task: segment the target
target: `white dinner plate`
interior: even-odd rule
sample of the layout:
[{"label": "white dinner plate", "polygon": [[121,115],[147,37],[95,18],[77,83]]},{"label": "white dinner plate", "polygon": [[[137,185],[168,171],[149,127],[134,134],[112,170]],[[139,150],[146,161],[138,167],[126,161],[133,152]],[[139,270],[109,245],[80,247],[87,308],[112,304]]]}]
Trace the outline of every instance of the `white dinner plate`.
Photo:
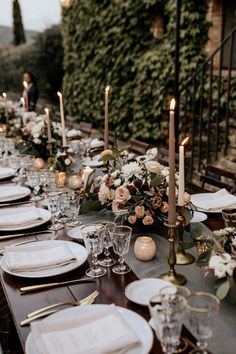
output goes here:
[{"label": "white dinner plate", "polygon": [[208,217],[205,213],[201,212],[194,211],[193,217],[190,222],[192,223],[196,222],[200,222],[205,221]]},{"label": "white dinner plate", "polygon": [[14,176],[14,175],[16,172],[16,170],[12,168],[0,168],[0,180],[3,179],[10,178],[8,177]]},{"label": "white dinner plate", "polygon": [[[29,224],[21,224],[17,225],[7,226],[6,227],[0,226],[0,231],[16,231],[24,229],[28,229],[36,227],[42,225],[47,222],[51,219],[51,212],[48,211],[48,210],[40,208],[37,208],[37,211],[40,213],[41,219],[37,220],[36,221]],[[5,214],[7,209],[8,212],[9,210],[9,214],[14,218],[14,214],[20,211],[25,210],[26,214],[28,209],[27,207],[21,208],[14,208],[10,207],[12,208],[5,208],[0,210],[0,214],[3,213]]]},{"label": "white dinner plate", "polygon": [[91,149],[99,148],[104,146],[104,141],[96,139],[93,139],[91,142]]},{"label": "white dinner plate", "polygon": [[[24,244],[24,251],[26,246],[29,251],[37,250],[37,247],[42,247],[42,243],[50,246],[53,245],[57,246],[59,244],[63,242],[68,244],[69,247],[73,254],[75,255],[76,259],[75,261],[66,265],[61,266],[49,269],[42,269],[38,271],[34,271],[32,272],[28,271],[22,272],[14,272],[10,270],[7,266],[6,261],[4,254],[1,262],[1,266],[3,270],[7,273],[18,277],[31,278],[41,278],[55,276],[66,273],[75,269],[82,265],[86,260],[88,256],[88,253],[85,247],[73,242],[60,240],[44,240],[46,241],[33,242],[28,244]],[[17,248],[20,249],[21,245],[18,245]]]},{"label": "white dinner plate", "polygon": [[[141,344],[139,347],[136,347],[125,352],[127,354],[148,354],[152,348],[153,340],[153,333],[151,329],[146,320],[136,313],[132,311],[122,307],[117,306],[117,309],[129,326],[134,332],[140,340]],[[54,314],[50,316],[42,321],[47,321],[59,319],[63,320],[75,318],[84,314],[88,314],[91,312],[100,311],[103,307],[104,309],[109,305],[97,304],[78,307],[76,307],[65,309]],[[39,354],[39,353],[35,345],[33,337],[30,332],[26,341],[25,350],[26,354]],[[67,354],[72,354],[68,352]]]},{"label": "white dinner plate", "polygon": [[77,226],[79,227],[76,227],[72,229],[69,231],[68,231],[67,235],[71,238],[75,240],[83,241],[83,235],[81,231],[81,226]]},{"label": "white dinner plate", "polygon": [[[29,195],[31,192],[29,188],[21,187],[22,186],[17,186],[17,188],[21,194],[22,195],[9,196],[2,199],[0,199],[0,203],[5,202],[18,200],[23,198]],[[1,186],[0,189],[0,196],[1,194],[1,189],[6,189],[6,186]],[[8,188],[10,189],[11,187],[9,186]]]},{"label": "white dinner plate", "polygon": [[230,206],[228,205],[221,208],[211,209],[207,210],[200,207],[198,207],[200,201],[200,205],[201,205],[203,204],[201,203],[210,198],[211,200],[212,196],[212,193],[201,193],[197,194],[191,195],[191,201],[194,206],[198,209],[198,211],[206,213],[221,213],[222,209],[225,207],[235,206],[236,208],[236,204],[230,205]]},{"label": "white dinner plate", "polygon": [[128,299],[135,303],[140,304],[138,305],[148,306],[150,299],[154,296],[159,294],[160,289],[166,286],[171,285],[173,285],[169,282],[161,279],[153,278],[145,278],[140,280],[134,281],[127,286],[126,286],[125,290],[125,294]]}]

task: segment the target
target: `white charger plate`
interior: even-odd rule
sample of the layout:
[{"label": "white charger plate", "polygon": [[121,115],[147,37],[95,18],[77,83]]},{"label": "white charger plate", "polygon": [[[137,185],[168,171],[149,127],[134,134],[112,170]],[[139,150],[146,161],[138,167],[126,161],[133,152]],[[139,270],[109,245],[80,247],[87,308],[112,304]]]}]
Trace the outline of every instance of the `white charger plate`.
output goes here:
[{"label": "white charger plate", "polygon": [[[10,196],[3,198],[5,199],[0,199],[0,203],[5,202],[18,200],[23,198],[29,195],[31,192],[29,188],[21,187],[22,186],[17,186],[17,187],[19,191],[20,193],[21,191],[21,195],[14,196]],[[1,189],[6,189],[6,186],[1,186],[0,189],[0,196],[1,194]],[[11,187],[12,186],[7,187],[10,189]]]},{"label": "white charger plate", "polygon": [[210,198],[211,200],[212,194],[213,193],[201,193],[197,194],[191,195],[191,201],[193,205],[197,208],[199,212],[210,213],[221,213],[223,208],[228,207],[235,206],[236,208],[236,204],[231,205],[227,205],[221,208],[219,208],[207,210],[200,207],[198,207],[200,201],[200,203],[201,203]]},{"label": "white charger plate", "polygon": [[81,226],[77,226],[79,227],[76,227],[72,229],[69,231],[68,231],[67,235],[71,238],[75,240],[83,241],[83,235],[81,231]]},{"label": "white charger plate", "polygon": [[192,223],[205,221],[208,217],[205,213],[201,212],[194,211],[193,217],[190,222]]},{"label": "white charger plate", "polygon": [[171,285],[173,285],[169,282],[161,279],[153,278],[145,278],[143,279],[131,282],[125,289],[125,294],[128,299],[135,303],[140,304],[138,305],[148,306],[150,299],[154,296],[159,294],[160,289],[166,286]]},{"label": "white charger plate", "polygon": [[12,176],[14,176],[14,175],[16,172],[16,170],[12,168],[5,168],[1,167],[0,170],[0,180],[8,178]]},{"label": "white charger plate", "polygon": [[[40,208],[37,208],[38,212],[40,213],[41,219],[37,220],[36,221],[29,224],[23,224],[11,226],[7,226],[7,227],[0,226],[0,231],[16,231],[24,229],[28,229],[36,227],[48,222],[51,218],[51,212],[48,211],[48,210]],[[27,213],[28,208],[27,207],[21,208],[14,208],[10,207],[12,208],[5,208],[0,210],[0,214],[3,213],[5,214],[7,209],[8,212],[9,210],[9,214],[14,218],[14,216],[17,212],[24,211]]]},{"label": "white charger plate", "polygon": [[[75,269],[82,265],[86,260],[88,256],[88,253],[85,247],[73,242],[60,240],[46,240],[44,241],[34,242],[27,244],[22,245],[25,251],[27,245],[28,252],[37,250],[37,247],[42,247],[43,244],[50,246],[55,244],[55,248],[59,244],[63,243],[67,243],[67,244],[74,255],[75,255],[76,259],[75,261],[69,264],[49,269],[45,269],[37,271],[29,272],[31,271],[21,272],[14,272],[10,270],[7,266],[6,261],[4,254],[1,262],[1,266],[3,270],[7,273],[18,277],[31,278],[43,278],[48,277],[55,276],[66,273]],[[21,245],[17,245],[17,249],[20,249]]]},{"label": "white charger plate", "polygon": [[[152,348],[153,340],[153,333],[151,329],[146,320],[136,313],[132,311],[122,307],[116,306],[117,309],[129,326],[134,332],[140,340],[141,344],[139,347],[136,347],[125,352],[127,354],[148,354]],[[94,313],[111,305],[97,304],[93,305],[87,305],[80,307],[76,307],[65,309],[54,314],[50,316],[43,320],[44,321],[57,320],[63,320],[75,318],[85,314]],[[26,341],[25,350],[26,354],[40,354],[37,349],[31,332],[29,334]],[[70,352],[66,354],[71,354]]]}]

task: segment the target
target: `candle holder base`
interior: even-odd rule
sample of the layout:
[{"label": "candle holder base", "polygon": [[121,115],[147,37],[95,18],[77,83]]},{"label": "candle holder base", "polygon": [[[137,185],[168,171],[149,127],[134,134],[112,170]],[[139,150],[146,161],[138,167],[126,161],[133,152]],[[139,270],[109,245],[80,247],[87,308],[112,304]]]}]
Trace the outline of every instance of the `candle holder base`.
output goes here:
[{"label": "candle holder base", "polygon": [[175,285],[184,285],[187,281],[184,275],[180,274],[181,273],[176,273],[174,269],[170,269],[167,273],[162,274],[158,277],[164,280],[168,281]]},{"label": "candle holder base", "polygon": [[179,248],[178,248],[176,252],[176,265],[187,265],[195,262],[195,257],[189,253],[188,253],[183,250]]}]

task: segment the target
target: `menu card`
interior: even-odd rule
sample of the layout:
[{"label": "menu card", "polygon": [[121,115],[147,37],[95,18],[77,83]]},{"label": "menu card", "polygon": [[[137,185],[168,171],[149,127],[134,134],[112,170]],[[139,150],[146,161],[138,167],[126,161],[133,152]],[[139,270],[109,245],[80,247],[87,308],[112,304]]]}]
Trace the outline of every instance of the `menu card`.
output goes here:
[{"label": "menu card", "polygon": [[77,315],[70,318],[65,317],[57,320],[52,320],[35,322],[31,324],[33,339],[39,353],[46,354],[95,354],[122,353],[131,348],[140,345],[139,339],[129,326],[125,320],[113,304],[100,310],[96,305],[89,305],[95,310],[88,313],[79,314],[77,310]]}]

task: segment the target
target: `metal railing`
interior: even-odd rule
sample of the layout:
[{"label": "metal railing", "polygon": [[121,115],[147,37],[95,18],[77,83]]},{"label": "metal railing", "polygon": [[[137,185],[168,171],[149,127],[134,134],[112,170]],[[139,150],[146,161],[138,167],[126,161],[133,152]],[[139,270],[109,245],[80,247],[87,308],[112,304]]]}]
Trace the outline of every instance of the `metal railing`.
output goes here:
[{"label": "metal railing", "polygon": [[[229,136],[231,124],[236,126],[235,120],[236,114],[236,75],[233,75],[234,72],[232,66],[234,37],[236,30],[236,26],[206,60],[180,91],[179,106],[180,121],[179,126],[179,131],[184,135],[189,134],[191,139],[190,176],[191,177],[202,169],[203,164],[216,161],[221,154],[227,154],[229,143]],[[223,54],[225,49],[229,49],[227,68],[223,68]]]}]

